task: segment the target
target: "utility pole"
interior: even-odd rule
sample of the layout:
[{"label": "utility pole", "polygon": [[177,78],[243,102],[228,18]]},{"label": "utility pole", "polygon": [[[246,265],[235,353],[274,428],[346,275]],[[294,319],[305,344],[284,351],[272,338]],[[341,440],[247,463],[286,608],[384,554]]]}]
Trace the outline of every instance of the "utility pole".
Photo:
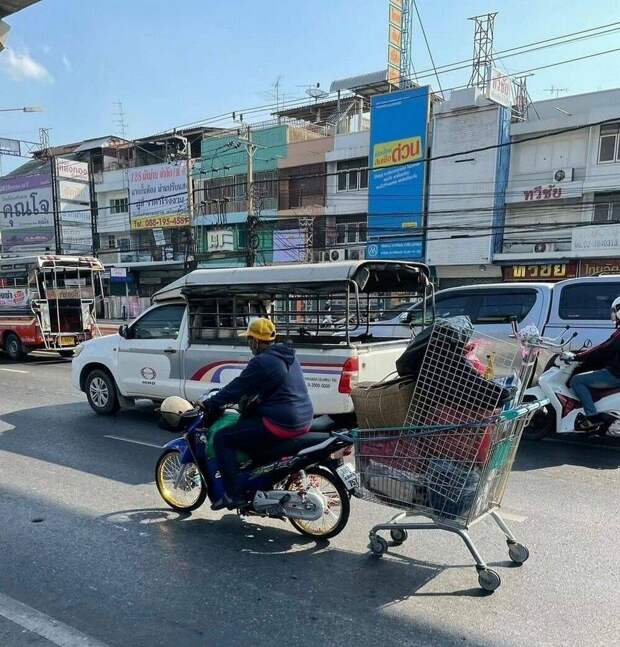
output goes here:
[{"label": "utility pole", "polygon": [[252,141],[252,134],[250,125],[247,124],[245,137],[238,137],[238,141],[245,145],[247,153],[247,183],[246,187],[247,199],[247,225],[246,248],[246,267],[253,267],[256,262],[256,253],[260,243],[260,240],[257,233],[258,225],[258,217],[255,213],[254,208],[254,167],[253,163],[254,155],[258,147]]}]

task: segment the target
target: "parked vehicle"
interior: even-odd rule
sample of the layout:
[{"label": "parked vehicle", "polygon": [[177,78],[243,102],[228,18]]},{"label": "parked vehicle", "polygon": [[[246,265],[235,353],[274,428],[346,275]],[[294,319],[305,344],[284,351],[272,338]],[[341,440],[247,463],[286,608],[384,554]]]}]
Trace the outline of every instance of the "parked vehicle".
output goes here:
[{"label": "parked vehicle", "polygon": [[103,294],[101,279],[103,265],[96,258],[81,256],[47,255],[0,259],[0,347],[14,360],[18,360],[31,351],[37,349],[54,350],[65,356],[71,356],[78,344],[93,337],[96,331],[95,303]]},{"label": "parked vehicle", "polygon": [[525,437],[534,440],[539,440],[551,433],[584,433],[620,437],[620,388],[591,390],[597,410],[601,415],[602,421],[587,432],[580,428],[578,419],[585,414],[579,399],[569,386],[570,379],[580,367],[573,352],[562,350],[574,339],[571,334],[568,339],[563,342],[553,339],[541,337],[538,342],[539,347],[562,352],[554,357],[552,364],[539,378],[538,384],[527,391],[525,395],[528,400],[537,400],[548,399],[549,404],[534,415],[524,432]]},{"label": "parked vehicle", "polygon": [[[240,465],[239,478],[243,481],[248,503],[238,510],[242,514],[289,519],[292,525],[304,535],[325,539],[333,537],[342,531],[347,523],[350,511],[350,492],[357,484],[356,474],[343,460],[344,455],[351,452],[352,439],[344,433],[310,431],[296,438],[283,441],[263,454],[251,457],[239,454]],[[167,444],[156,465],[155,478],[159,493],[169,506],[178,511],[192,511],[201,506],[207,497],[214,502],[223,496],[224,489],[213,449],[213,439],[216,433],[235,423],[239,416],[237,411],[229,410],[208,429],[202,427],[203,413],[185,401],[186,412],[178,416],[177,428],[184,435]]]},{"label": "parked vehicle", "polygon": [[[406,348],[407,339],[352,339],[350,331],[369,319],[370,304],[377,294],[401,292],[409,296],[427,297],[432,289],[426,265],[413,263],[356,261],[352,262],[193,271],[153,296],[154,305],[131,324],[120,326],[119,333],[87,342],[78,348],[72,366],[74,386],[85,392],[94,411],[108,415],[139,397],[159,401],[176,394],[194,402],[209,389],[221,387],[239,374],[251,357],[247,345],[238,335],[254,316],[269,316],[276,324],[280,339],[294,345],[303,370],[316,415],[344,416],[352,414],[351,388],[358,381],[379,381],[395,371],[395,361]],[[320,304],[326,301],[344,303],[347,324],[337,334],[326,326]]]},{"label": "parked vehicle", "polygon": [[[533,324],[546,336],[555,337],[569,325],[572,332],[577,332],[574,343],[581,346],[587,338],[596,345],[608,337],[612,329],[609,314],[611,303],[620,293],[620,276],[578,277],[555,283],[503,283],[474,285],[440,290],[435,294],[435,316],[446,317],[461,315],[468,316],[478,331],[494,337],[508,339],[512,333],[512,321],[516,320],[520,328]],[[397,313],[393,318],[371,324],[369,334],[383,337],[410,337],[413,329],[414,333],[420,330],[424,325],[423,304],[402,308],[403,312]],[[427,324],[432,312],[431,303],[426,303]]]}]

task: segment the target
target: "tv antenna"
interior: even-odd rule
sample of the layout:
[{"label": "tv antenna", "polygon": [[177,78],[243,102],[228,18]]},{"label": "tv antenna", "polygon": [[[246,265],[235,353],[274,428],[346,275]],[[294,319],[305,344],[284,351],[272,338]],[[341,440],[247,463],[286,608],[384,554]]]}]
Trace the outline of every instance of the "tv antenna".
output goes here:
[{"label": "tv antenna", "polygon": [[113,103],[116,107],[116,111],[114,114],[115,118],[114,123],[116,127],[117,131],[117,135],[126,140],[128,126],[125,119],[125,115],[122,102],[120,100]]},{"label": "tv antenna", "polygon": [[546,92],[558,98],[561,93],[563,93],[568,92],[568,88],[557,88],[552,84],[550,88],[544,89],[544,92]]}]

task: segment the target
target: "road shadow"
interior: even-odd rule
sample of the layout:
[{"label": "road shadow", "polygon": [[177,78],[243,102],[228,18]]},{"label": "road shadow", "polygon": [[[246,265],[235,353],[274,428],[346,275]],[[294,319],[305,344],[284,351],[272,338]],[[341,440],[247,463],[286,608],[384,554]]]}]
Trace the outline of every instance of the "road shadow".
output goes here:
[{"label": "road shadow", "polygon": [[30,353],[20,360],[18,361],[11,360],[6,353],[0,351],[0,367],[11,369],[9,368],[19,369],[24,366],[50,365],[61,364],[70,364],[72,360],[69,358],[62,358],[55,352],[41,352],[37,351],[36,354]]},{"label": "road shadow", "polygon": [[[342,597],[339,603],[344,611],[353,613],[356,608],[370,612],[415,597],[485,597],[490,594],[476,586],[470,588],[438,592],[422,592],[426,585],[446,570],[469,570],[474,585],[477,577],[473,562],[445,565],[412,558],[401,553],[398,546],[391,542],[388,552],[381,558],[373,557],[369,551],[361,553],[335,548],[329,540],[317,540],[298,534],[286,521],[280,526],[265,525],[251,517],[241,517],[233,512],[211,519],[179,513],[166,508],[149,508],[122,511],[101,517],[101,521],[123,527],[137,533],[151,532],[161,543],[161,551],[177,553],[181,547],[196,547],[200,554],[190,558],[199,562],[204,558],[209,559],[210,551],[235,555],[236,565],[258,577],[266,577],[277,568],[285,580],[302,580],[310,591],[322,589],[330,596]],[[509,561],[488,563],[492,567],[515,568],[515,564]]]},{"label": "road shadow", "polygon": [[620,468],[620,442],[608,442],[612,441],[619,441],[620,439],[607,439],[602,443],[596,439],[588,439],[570,440],[563,438],[553,438],[545,441],[521,441],[513,468],[517,471],[530,471],[565,465],[573,465],[596,470],[611,470]]},{"label": "road shadow", "polygon": [[115,416],[105,417],[95,415],[85,402],[36,407],[7,413],[0,415],[0,450],[9,452],[133,485],[152,482],[154,466],[159,454],[158,448],[118,441],[105,436],[117,436],[161,446],[175,437],[158,428],[158,419],[151,405],[125,410]]}]

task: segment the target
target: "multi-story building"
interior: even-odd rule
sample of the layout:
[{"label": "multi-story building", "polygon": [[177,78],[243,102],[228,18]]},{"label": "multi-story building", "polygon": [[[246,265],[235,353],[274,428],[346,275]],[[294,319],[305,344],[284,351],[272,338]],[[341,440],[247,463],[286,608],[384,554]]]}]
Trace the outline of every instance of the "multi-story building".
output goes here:
[{"label": "multi-story building", "polygon": [[501,249],[495,255],[495,262],[501,264],[505,280],[558,280],[573,276],[620,271],[620,89],[557,98],[536,102],[530,107],[528,119],[521,123],[513,123],[510,179],[506,196],[506,220]]}]

